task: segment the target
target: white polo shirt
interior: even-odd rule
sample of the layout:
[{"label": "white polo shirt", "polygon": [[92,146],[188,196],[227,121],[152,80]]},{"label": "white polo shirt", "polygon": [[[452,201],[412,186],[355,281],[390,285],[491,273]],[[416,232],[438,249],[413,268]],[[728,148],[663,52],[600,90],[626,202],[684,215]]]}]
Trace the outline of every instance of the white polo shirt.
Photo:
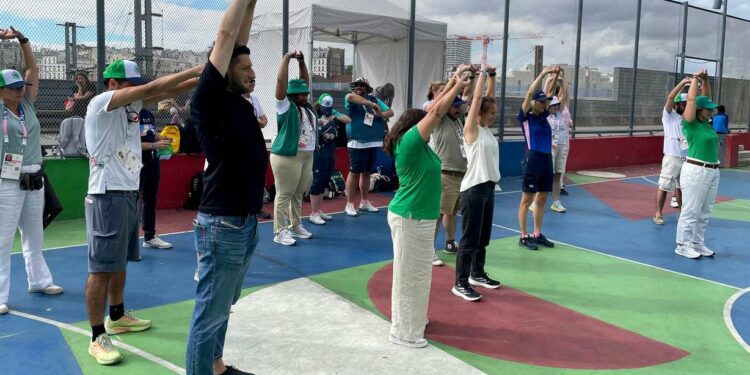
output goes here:
[{"label": "white polo shirt", "polygon": [[664,130],[663,153],[666,155],[678,157],[686,157],[687,153],[687,144],[684,143],[685,150],[682,149],[681,144],[685,138],[681,130],[682,117],[673,109],[670,114],[663,109],[662,121]]},{"label": "white polo shirt", "polygon": [[92,98],[88,106],[85,122],[85,133],[86,145],[90,155],[90,172],[88,190],[88,194],[103,194],[108,190],[116,190],[137,191],[139,187],[139,173],[130,173],[122,160],[115,155],[117,151],[125,147],[131,151],[133,156],[137,158],[137,162],[141,163],[140,123],[139,114],[143,106],[142,101],[132,103],[125,107],[118,108],[108,112],[107,108],[115,91],[108,91]]}]

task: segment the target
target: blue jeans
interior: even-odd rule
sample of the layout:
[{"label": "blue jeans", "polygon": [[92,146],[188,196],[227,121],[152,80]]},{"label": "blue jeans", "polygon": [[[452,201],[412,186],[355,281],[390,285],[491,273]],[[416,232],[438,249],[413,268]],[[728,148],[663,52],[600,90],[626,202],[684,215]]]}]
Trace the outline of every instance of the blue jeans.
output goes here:
[{"label": "blue jeans", "polygon": [[246,217],[232,216],[217,216],[199,213],[194,223],[195,246],[198,256],[199,280],[196,291],[195,304],[188,341],[186,373],[196,375],[213,374],[213,360],[222,357],[225,338],[231,307],[239,298],[245,276],[258,241],[257,220],[255,214]]}]

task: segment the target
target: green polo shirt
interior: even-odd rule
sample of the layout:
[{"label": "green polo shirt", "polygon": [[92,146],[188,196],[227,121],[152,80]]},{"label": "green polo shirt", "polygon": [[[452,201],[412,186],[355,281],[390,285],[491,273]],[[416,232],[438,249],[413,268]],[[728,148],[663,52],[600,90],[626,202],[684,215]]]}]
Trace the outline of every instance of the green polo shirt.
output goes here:
[{"label": "green polo shirt", "polygon": [[688,152],[687,157],[693,159],[699,160],[708,163],[718,163],[718,136],[711,126],[708,122],[699,122],[697,118],[692,122],[688,122],[682,119],[682,131],[686,138],[688,143]]},{"label": "green polo shirt", "polygon": [[395,161],[397,175],[399,179],[399,188],[389,206],[389,210],[403,217],[418,220],[430,220],[437,219],[439,215],[441,196],[441,161],[420,135],[416,125],[404,134],[397,143],[393,152]]},{"label": "green polo shirt", "polygon": [[[41,164],[43,160],[41,149],[40,128],[40,124],[36,114],[35,107],[27,95],[22,100],[21,105],[24,111],[27,131],[27,143],[25,148],[22,147],[22,140],[23,134],[20,119],[9,110],[8,113],[8,129],[9,143],[6,145],[3,140],[3,135],[0,135],[0,155],[5,155],[5,153],[20,153],[23,148],[23,165]],[[4,105],[0,103],[0,118],[5,109]],[[0,123],[0,133],[4,132]],[[0,158],[0,164],[5,159]]]}]

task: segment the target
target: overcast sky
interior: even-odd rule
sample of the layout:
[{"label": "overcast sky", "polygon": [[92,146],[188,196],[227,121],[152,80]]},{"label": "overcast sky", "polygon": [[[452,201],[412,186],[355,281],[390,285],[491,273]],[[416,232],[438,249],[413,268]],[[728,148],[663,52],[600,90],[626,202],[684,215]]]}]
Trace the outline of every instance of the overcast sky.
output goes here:
[{"label": "overcast sky", "polygon": [[[508,69],[520,69],[533,61],[533,45],[540,44],[545,46],[545,63],[574,63],[577,0],[511,0]],[[617,66],[632,66],[637,0],[584,0],[581,63],[608,71]],[[74,22],[86,27],[78,32],[78,42],[95,46],[95,0],[41,0],[33,2],[40,7],[28,8],[29,1],[0,0],[0,25],[12,24],[24,30],[38,45],[61,46],[64,39],[63,28],[54,24],[62,22]],[[169,48],[203,50],[212,40],[222,12],[229,0],[153,0],[153,11],[165,14],[163,20],[154,20],[154,45]],[[672,70],[680,46],[681,6],[661,0],[643,0],[639,68]],[[502,34],[504,0],[461,1],[451,0],[417,0],[417,10],[420,15],[447,23],[449,33],[465,35]],[[718,59],[718,46],[721,30],[721,17],[698,11],[690,11],[687,55],[712,59]],[[750,53],[746,46],[750,36],[750,23],[730,19],[727,29],[725,76],[750,78]],[[131,15],[133,0],[107,0],[107,40],[110,45],[132,46],[133,22]],[[729,13],[750,20],[750,0],[729,0]],[[501,62],[502,41],[497,41],[490,47],[490,60],[498,66]],[[714,0],[694,0],[689,4],[709,8]],[[480,42],[474,44],[473,60],[478,61],[481,53]],[[410,0],[390,0],[407,10]],[[714,63],[705,65],[713,72]]]}]

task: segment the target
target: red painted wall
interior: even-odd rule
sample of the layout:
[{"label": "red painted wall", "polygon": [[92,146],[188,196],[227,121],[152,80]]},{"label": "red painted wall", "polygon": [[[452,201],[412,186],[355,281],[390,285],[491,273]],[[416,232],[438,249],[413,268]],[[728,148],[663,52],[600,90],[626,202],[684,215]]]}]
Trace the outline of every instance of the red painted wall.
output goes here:
[{"label": "red painted wall", "polygon": [[[180,154],[161,162],[161,174],[159,190],[157,198],[157,210],[182,208],[187,198],[192,177],[203,170],[205,157]],[[348,152],[346,147],[336,148],[336,169],[340,170],[346,179],[349,167]],[[273,174],[269,164],[266,174],[266,184],[271,185],[274,181]]]},{"label": "red painted wall", "polygon": [[571,139],[569,156],[566,169],[571,171],[600,168],[656,163],[661,161],[663,154],[663,136],[638,136],[628,137],[610,136],[612,137],[580,138]]},{"label": "red painted wall", "polygon": [[738,165],[739,151],[739,145],[744,145],[745,151],[750,150],[750,133],[738,133],[736,134],[730,134],[727,138],[725,160],[727,167],[735,167]]}]

